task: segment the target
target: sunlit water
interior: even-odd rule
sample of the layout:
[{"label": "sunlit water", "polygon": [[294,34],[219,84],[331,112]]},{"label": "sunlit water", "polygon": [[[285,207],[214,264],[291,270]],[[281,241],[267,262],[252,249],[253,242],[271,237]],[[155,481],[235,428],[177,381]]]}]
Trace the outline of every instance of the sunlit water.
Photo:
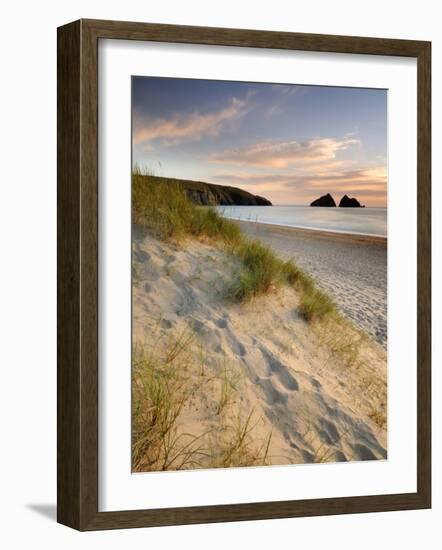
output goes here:
[{"label": "sunlit water", "polygon": [[356,208],[293,206],[217,206],[217,210],[224,216],[231,219],[309,229],[387,237],[387,208],[374,207]]}]

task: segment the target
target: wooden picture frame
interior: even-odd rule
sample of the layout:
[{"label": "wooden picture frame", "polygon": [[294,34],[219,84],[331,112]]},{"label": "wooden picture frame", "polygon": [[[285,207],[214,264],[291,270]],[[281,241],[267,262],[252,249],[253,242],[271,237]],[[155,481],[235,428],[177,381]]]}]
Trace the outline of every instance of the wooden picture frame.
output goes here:
[{"label": "wooden picture frame", "polygon": [[[93,20],[80,20],[58,28],[58,425],[58,522],[80,530],[91,530],[294,517],[429,508],[431,504],[431,465],[430,290],[431,80],[431,46],[430,42],[371,38],[244,30]],[[339,53],[413,57],[417,59],[418,75],[418,173],[418,228],[417,411],[417,493],[412,493],[223,505],[107,512],[98,511],[98,184],[98,43],[100,39],[131,40]]]}]

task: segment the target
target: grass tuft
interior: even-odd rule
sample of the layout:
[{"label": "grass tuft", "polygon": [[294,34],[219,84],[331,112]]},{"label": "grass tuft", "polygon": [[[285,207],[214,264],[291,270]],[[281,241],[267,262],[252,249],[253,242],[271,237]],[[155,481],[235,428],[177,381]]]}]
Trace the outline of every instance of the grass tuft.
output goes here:
[{"label": "grass tuft", "polygon": [[233,249],[233,253],[241,262],[242,267],[239,273],[238,278],[231,287],[230,292],[232,298],[238,301],[246,301],[255,296],[269,292],[271,288],[279,285],[282,281],[282,262],[273,253],[270,249],[262,244],[258,241],[248,240],[244,239],[240,244]]},{"label": "grass tuft", "polygon": [[272,436],[272,432],[268,433],[262,440],[257,440],[254,431],[259,421],[253,420],[253,410],[246,416],[237,414],[222,426],[221,431],[210,434],[209,438],[209,454],[210,458],[208,463],[209,467],[220,467],[225,468],[247,466],[267,465],[271,463],[270,450]]},{"label": "grass tuft", "polygon": [[330,297],[320,290],[313,288],[311,290],[301,293],[299,310],[302,316],[308,321],[312,321],[323,318],[335,312],[335,306]]}]

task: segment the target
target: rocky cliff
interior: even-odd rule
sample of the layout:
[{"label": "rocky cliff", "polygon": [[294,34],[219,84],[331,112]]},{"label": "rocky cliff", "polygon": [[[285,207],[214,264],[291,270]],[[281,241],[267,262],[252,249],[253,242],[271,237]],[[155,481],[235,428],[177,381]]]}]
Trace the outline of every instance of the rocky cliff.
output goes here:
[{"label": "rocky cliff", "polygon": [[155,180],[159,184],[177,185],[181,187],[189,199],[195,204],[211,206],[220,205],[255,205],[270,206],[273,204],[268,199],[248,192],[239,188],[189,180],[185,180],[152,176],[148,176],[151,180]]}]

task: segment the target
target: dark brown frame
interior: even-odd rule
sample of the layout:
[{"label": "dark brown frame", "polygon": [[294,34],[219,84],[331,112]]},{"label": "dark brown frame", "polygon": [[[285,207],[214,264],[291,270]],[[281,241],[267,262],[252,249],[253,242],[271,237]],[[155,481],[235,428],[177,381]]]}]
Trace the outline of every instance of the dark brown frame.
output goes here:
[{"label": "dark brown frame", "polygon": [[[431,42],[277,32],[91,20],[80,20],[58,28],[58,412],[58,522],[80,530],[90,530],[323,515],[430,508],[431,502],[431,374],[430,368],[431,320],[430,240],[431,160]],[[98,40],[102,38],[325,52],[417,57],[418,77],[418,198],[418,331],[417,438],[418,444],[416,493],[241,504],[107,512],[98,512],[98,213],[98,124]]]}]

